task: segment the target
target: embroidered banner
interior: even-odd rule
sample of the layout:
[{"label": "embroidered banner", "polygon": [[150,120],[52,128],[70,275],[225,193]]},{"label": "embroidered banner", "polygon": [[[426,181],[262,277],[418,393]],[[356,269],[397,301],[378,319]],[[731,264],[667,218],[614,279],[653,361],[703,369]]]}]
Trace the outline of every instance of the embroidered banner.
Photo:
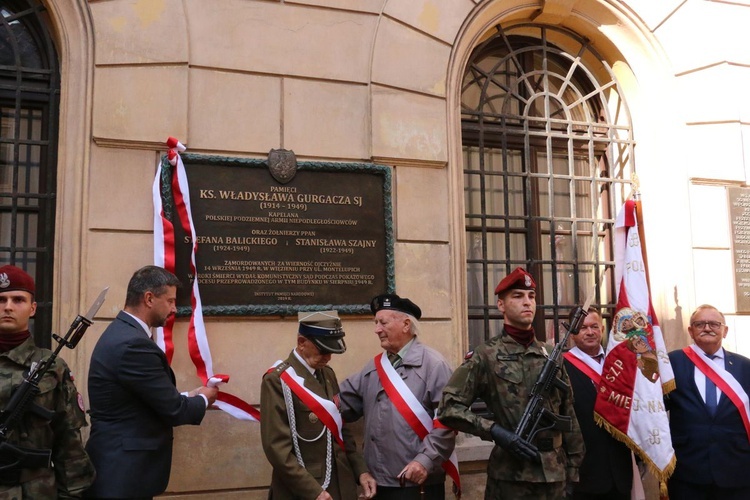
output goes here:
[{"label": "embroidered banner", "polygon": [[665,482],[674,470],[675,457],[670,434],[668,417],[663,402],[663,395],[674,388],[674,377],[660,328],[651,302],[642,237],[637,219],[637,211],[641,208],[630,199],[618,215],[615,226],[615,270],[618,299],[595,405],[595,419],[615,437],[626,444],[639,455],[662,484],[665,492]]}]

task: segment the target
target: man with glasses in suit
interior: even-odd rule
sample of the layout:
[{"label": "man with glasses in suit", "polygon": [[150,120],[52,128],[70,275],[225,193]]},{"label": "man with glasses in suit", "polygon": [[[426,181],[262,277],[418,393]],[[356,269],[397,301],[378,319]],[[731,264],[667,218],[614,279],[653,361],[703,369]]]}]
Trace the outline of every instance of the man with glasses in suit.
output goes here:
[{"label": "man with glasses in suit", "polygon": [[688,331],[695,344],[669,353],[677,388],[666,396],[667,408],[670,412],[670,428],[677,464],[668,484],[670,498],[687,499],[750,499],[750,475],[746,472],[750,461],[750,428],[747,393],[750,389],[750,359],[726,350],[721,346],[728,332],[724,315],[713,305],[700,305],[691,316]]}]

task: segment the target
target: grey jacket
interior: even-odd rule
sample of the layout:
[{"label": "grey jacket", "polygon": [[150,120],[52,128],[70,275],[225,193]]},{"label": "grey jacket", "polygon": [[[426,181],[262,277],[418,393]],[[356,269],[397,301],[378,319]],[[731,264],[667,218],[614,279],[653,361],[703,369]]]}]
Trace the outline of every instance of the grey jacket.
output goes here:
[{"label": "grey jacket", "polygon": [[[379,486],[398,487],[399,483],[397,476],[408,462],[415,460],[425,467],[429,475],[425,484],[443,483],[446,478],[441,464],[449,458],[455,447],[455,434],[452,430],[437,427],[422,441],[398,412],[386,394],[380,382],[373,360],[369,360],[361,372],[348,378],[340,384],[342,409],[342,416],[347,421],[354,421],[364,416],[365,421],[364,449],[366,465]],[[435,350],[424,345],[416,339],[396,370],[430,416],[434,416],[444,386],[450,378],[451,370],[443,356]]]}]

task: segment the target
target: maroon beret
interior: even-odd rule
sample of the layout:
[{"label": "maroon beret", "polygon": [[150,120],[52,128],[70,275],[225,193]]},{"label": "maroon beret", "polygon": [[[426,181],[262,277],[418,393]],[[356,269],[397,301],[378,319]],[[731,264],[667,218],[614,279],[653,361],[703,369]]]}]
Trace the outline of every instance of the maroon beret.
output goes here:
[{"label": "maroon beret", "polygon": [[33,278],[27,273],[18,267],[10,265],[7,265],[0,267],[0,293],[19,290],[28,292],[34,295],[35,293],[35,286]]},{"label": "maroon beret", "polygon": [[512,289],[535,290],[536,288],[536,284],[533,278],[530,274],[520,267],[517,268],[500,281],[495,289],[495,295],[499,295],[508,290]]}]

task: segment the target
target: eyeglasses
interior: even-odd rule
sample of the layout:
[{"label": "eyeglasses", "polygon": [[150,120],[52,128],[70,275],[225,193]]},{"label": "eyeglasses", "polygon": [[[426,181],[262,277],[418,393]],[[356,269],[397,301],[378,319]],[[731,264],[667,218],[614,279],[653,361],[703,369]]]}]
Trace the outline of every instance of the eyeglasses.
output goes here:
[{"label": "eyeglasses", "polygon": [[711,330],[715,331],[719,331],[725,324],[715,321],[696,321],[691,324],[692,327],[702,331],[707,324]]}]

